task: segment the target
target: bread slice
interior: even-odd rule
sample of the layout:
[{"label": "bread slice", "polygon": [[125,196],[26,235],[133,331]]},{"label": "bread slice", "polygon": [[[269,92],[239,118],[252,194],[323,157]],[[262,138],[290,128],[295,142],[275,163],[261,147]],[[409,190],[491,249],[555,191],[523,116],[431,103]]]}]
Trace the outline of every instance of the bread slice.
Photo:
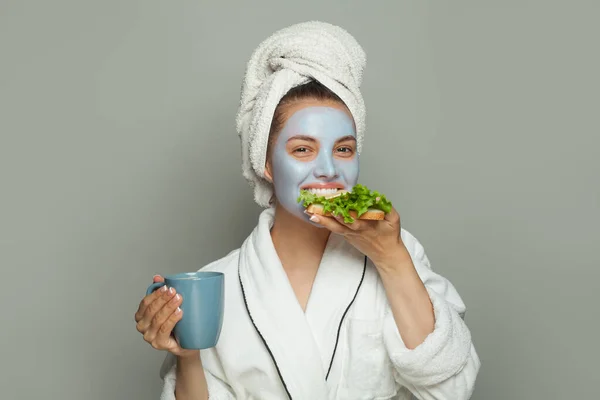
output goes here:
[{"label": "bread slice", "polygon": [[[384,211],[377,209],[370,209],[363,214],[358,219],[363,220],[382,220],[386,217]],[[312,214],[328,216],[332,216],[331,212],[323,213],[323,206],[319,204],[312,204],[307,207],[307,212]],[[356,211],[350,211],[351,218],[357,219],[357,215]]]}]

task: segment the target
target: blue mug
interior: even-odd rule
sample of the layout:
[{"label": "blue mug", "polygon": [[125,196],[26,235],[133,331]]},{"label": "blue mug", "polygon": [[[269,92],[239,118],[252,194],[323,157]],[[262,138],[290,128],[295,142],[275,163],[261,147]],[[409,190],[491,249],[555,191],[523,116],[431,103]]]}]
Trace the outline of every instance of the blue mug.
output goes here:
[{"label": "blue mug", "polygon": [[165,281],[154,283],[148,287],[146,294],[148,295],[165,284],[169,287],[173,287],[182,297],[182,303],[180,307],[183,312],[182,319],[176,323],[173,332],[180,346],[184,349],[206,349],[216,346],[219,338],[223,322],[224,306],[224,274],[217,272],[200,272],[183,273],[165,276]]}]

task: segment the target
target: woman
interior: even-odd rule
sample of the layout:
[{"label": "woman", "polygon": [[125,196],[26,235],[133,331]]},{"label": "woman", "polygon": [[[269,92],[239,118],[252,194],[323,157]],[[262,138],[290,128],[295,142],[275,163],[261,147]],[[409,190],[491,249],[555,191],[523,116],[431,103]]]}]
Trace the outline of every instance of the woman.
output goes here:
[{"label": "woman", "polygon": [[316,21],[292,26],[275,33],[257,48],[248,65],[237,123],[242,143],[244,175],[253,186],[256,202],[265,207],[257,226],[240,248],[201,269],[224,272],[226,281],[225,318],[218,346],[200,352],[181,349],[170,332],[181,317],[181,298],[172,290],[154,292],[143,299],[136,314],[137,328],[154,348],[169,351],[161,373],[164,378],[163,399],[288,399],[301,400],[330,399],[409,399],[411,394],[420,399],[468,399],[471,395],[480,364],[464,319],[465,305],[450,282],[433,272],[423,248],[415,238],[400,226],[399,213],[393,208],[383,221],[358,220],[350,225],[339,218],[308,215],[297,201],[300,190],[350,190],[359,180],[359,158],[364,132],[365,108],[359,91],[365,59],[361,46],[343,29]]}]

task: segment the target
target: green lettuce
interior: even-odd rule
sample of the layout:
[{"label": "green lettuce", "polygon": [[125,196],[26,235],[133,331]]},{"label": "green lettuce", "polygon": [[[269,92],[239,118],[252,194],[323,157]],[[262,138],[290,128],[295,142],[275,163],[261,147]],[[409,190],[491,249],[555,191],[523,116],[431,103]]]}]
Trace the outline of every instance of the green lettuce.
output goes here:
[{"label": "green lettuce", "polygon": [[298,198],[298,203],[302,203],[305,208],[312,204],[322,205],[325,212],[330,212],[336,216],[342,216],[347,224],[354,222],[354,218],[350,215],[350,211],[356,211],[358,218],[370,209],[378,209],[386,213],[390,212],[393,204],[382,194],[376,191],[371,191],[365,185],[357,184],[351,191],[330,199],[314,194],[307,190],[301,190],[300,195]]}]

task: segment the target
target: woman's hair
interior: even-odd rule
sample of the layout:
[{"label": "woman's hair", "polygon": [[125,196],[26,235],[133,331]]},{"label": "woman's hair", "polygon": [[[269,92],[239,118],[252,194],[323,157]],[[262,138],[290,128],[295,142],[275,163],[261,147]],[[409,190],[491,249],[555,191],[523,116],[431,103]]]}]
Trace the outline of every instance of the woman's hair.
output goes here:
[{"label": "woman's hair", "polygon": [[286,120],[285,107],[298,101],[312,99],[310,100],[332,101],[345,105],[342,99],[332,91],[317,81],[313,80],[309,82],[293,88],[282,97],[275,110],[271,123],[269,134],[267,152],[267,160],[269,160],[273,143],[276,139],[279,132],[283,127]]}]

